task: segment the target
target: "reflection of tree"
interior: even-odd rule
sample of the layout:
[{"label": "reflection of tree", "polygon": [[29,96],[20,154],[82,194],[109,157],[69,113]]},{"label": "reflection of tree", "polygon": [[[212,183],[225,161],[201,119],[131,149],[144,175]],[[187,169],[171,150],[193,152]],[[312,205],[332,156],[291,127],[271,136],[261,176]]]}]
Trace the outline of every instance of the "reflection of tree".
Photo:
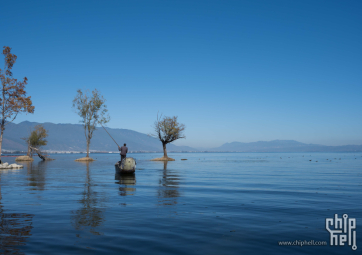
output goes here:
[{"label": "reflection of tree", "polygon": [[71,218],[72,218],[73,224],[76,230],[82,230],[85,228],[89,228],[89,232],[95,235],[101,235],[103,234],[95,230],[99,226],[101,225],[104,220],[103,217],[103,210],[98,207],[100,202],[98,199],[98,193],[93,190],[93,186],[95,186],[90,176],[89,164],[92,164],[88,162],[86,165],[86,170],[87,172],[86,177],[86,181],[84,186],[84,190],[82,193],[82,197],[79,201],[81,208],[76,211],[71,212],[74,214]]},{"label": "reflection of tree", "polygon": [[[32,225],[32,221],[33,215],[29,214],[19,213],[6,213],[1,202],[2,198],[1,189],[1,184],[0,187],[0,250],[1,254],[24,254],[16,247],[25,245],[27,239],[31,234]],[[0,173],[0,185],[1,183],[1,171]]]},{"label": "reflection of tree", "polygon": [[158,192],[159,202],[163,205],[173,205],[177,204],[177,200],[176,198],[180,196],[178,189],[179,181],[180,179],[178,174],[173,170],[168,170],[167,167],[168,162],[164,160],[163,172],[162,177],[159,181],[159,187]]},{"label": "reflection of tree", "polygon": [[119,181],[115,183],[121,184],[120,185],[119,189],[120,193],[119,193],[121,196],[134,195],[136,188],[133,187],[136,183],[135,174],[118,174],[117,172],[114,179]]},{"label": "reflection of tree", "polygon": [[31,189],[36,190],[44,190],[45,184],[46,183],[45,181],[46,165],[49,163],[46,161],[40,161],[36,167],[35,165],[34,167],[33,162],[27,162],[27,172],[29,176],[28,179],[29,183],[28,185],[34,187]]}]

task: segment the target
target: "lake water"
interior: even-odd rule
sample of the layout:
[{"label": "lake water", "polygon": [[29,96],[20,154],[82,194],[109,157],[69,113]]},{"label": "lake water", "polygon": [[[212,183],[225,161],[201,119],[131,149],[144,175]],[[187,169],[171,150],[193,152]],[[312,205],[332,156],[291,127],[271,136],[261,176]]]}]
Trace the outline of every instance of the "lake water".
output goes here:
[{"label": "lake water", "polygon": [[[138,160],[135,176],[115,176],[114,163],[120,159],[118,154],[90,154],[98,160],[88,164],[73,161],[84,154],[50,155],[57,160],[42,163],[37,157],[33,163],[24,163],[24,168],[19,170],[0,170],[0,253],[15,254],[208,254],[361,254],[362,246],[362,153],[169,153],[176,161],[166,163],[149,161],[162,154],[128,154]],[[325,219],[334,217],[335,213],[340,217],[344,214],[356,219],[357,248],[354,252],[350,246],[329,246],[330,235],[325,226]],[[328,246],[279,246],[278,241],[328,241]],[[3,162],[13,163],[15,158],[3,157]]]}]

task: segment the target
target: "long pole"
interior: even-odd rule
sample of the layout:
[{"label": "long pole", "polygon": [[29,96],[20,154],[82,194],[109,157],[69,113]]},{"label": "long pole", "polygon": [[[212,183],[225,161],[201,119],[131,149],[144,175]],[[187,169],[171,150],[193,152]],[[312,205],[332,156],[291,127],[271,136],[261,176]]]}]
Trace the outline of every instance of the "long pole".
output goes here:
[{"label": "long pole", "polygon": [[104,127],[101,123],[99,123],[104,129],[113,140],[117,145],[119,147],[120,147],[117,143],[109,133]]}]

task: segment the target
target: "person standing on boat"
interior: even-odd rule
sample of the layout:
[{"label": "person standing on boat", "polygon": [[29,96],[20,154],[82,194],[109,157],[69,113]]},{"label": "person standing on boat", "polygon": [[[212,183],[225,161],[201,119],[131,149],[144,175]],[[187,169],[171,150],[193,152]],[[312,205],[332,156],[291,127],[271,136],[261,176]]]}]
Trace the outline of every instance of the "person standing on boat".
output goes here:
[{"label": "person standing on boat", "polygon": [[126,159],[126,155],[128,151],[128,148],[126,147],[126,143],[124,143],[124,146],[120,147],[118,145],[118,148],[120,152],[121,158],[121,163],[125,157]]}]

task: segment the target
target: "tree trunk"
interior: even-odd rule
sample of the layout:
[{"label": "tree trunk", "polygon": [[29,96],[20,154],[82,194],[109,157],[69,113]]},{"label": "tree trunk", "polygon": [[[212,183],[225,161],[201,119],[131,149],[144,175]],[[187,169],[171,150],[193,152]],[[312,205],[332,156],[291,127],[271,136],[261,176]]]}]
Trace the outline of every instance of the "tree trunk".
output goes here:
[{"label": "tree trunk", "polygon": [[1,130],[0,141],[0,162],[1,162],[2,148],[3,134],[3,130]]},{"label": "tree trunk", "polygon": [[30,147],[31,151],[31,153],[32,155],[34,150],[43,161],[47,160],[45,156],[41,154],[40,150],[36,148]]},{"label": "tree trunk", "polygon": [[90,143],[90,139],[87,139],[87,153],[86,157],[89,157],[89,151]]},{"label": "tree trunk", "polygon": [[30,157],[31,155],[30,156],[31,152],[30,145],[28,142],[28,147],[27,156]]},{"label": "tree trunk", "polygon": [[163,146],[164,158],[168,158],[166,148],[166,143],[163,143]]}]

